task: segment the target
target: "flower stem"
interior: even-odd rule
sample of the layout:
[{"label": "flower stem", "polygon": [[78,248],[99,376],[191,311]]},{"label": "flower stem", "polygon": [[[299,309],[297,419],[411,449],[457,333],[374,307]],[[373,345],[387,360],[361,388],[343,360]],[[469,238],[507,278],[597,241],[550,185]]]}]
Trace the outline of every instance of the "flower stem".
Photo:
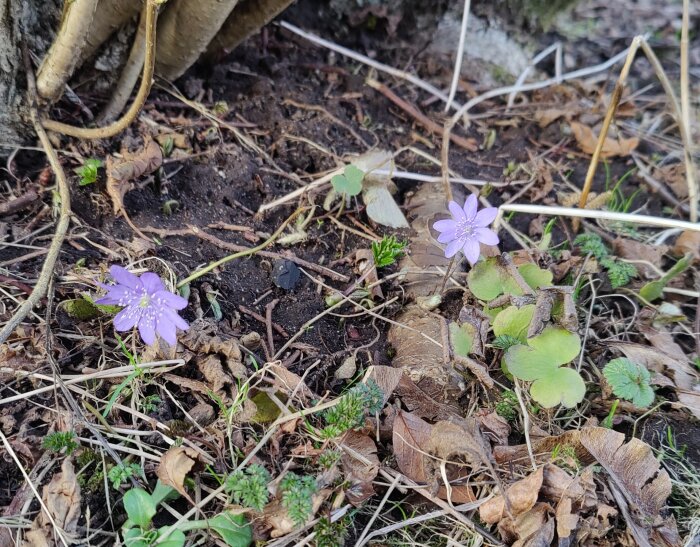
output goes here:
[{"label": "flower stem", "polygon": [[451,258],[451,259],[444,277],[443,280],[439,294],[441,295],[444,293],[446,286],[447,281],[450,276],[451,271],[456,259],[456,255]]},{"label": "flower stem", "polygon": [[303,207],[293,212],[267,240],[255,247],[234,253],[211,263],[204,268],[193,273],[176,285],[178,289],[187,284],[210,272],[215,268],[237,258],[252,255],[262,250],[270,245],[281,235],[284,230],[299,214],[303,212],[307,208]]}]

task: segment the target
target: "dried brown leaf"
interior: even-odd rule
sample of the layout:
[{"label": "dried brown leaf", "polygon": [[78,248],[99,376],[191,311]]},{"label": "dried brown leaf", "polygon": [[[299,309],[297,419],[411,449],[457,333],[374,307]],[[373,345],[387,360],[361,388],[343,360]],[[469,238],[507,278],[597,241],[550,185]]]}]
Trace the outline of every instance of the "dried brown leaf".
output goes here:
[{"label": "dried brown leaf", "polygon": [[[627,139],[623,138],[615,139],[606,135],[601,153],[601,157],[606,158],[617,156],[627,157],[632,151],[636,149],[639,143],[639,139],[635,137]],[[590,127],[584,124],[577,122],[570,122],[571,129],[576,140],[582,151],[587,154],[593,154],[596,148],[598,138]]]},{"label": "dried brown leaf", "polygon": [[354,431],[349,431],[343,438],[342,444],[343,452],[341,462],[346,480],[350,481],[350,488],[354,490],[351,503],[358,505],[373,495],[374,491],[372,484],[378,473],[380,464],[377,454],[377,448],[375,442],[367,435]]},{"label": "dried brown leaf", "polygon": [[187,475],[196,463],[197,453],[192,449],[180,446],[181,447],[171,447],[162,457],[157,469],[156,474],[163,484],[170,486],[178,491],[185,498],[192,501],[184,487],[184,481]]},{"label": "dried brown leaf", "polygon": [[404,373],[402,369],[386,366],[372,366],[368,373],[367,378],[373,380],[381,390],[383,394],[383,399],[382,406],[385,405],[399,384]]},{"label": "dried brown leaf", "polygon": [[419,483],[425,483],[427,479],[424,465],[423,448],[430,438],[432,426],[414,414],[399,410],[394,421],[393,438],[393,449],[397,464],[402,473],[411,479]]},{"label": "dried brown leaf", "polygon": [[[54,522],[63,532],[65,538],[69,544],[74,544],[78,541],[75,537],[81,512],[81,490],[76,477],[74,467],[67,457],[62,463],[61,472],[56,474],[49,483],[43,488],[42,499]],[[44,510],[41,510],[32,524],[32,529],[26,535],[25,547],[53,547],[56,543],[53,525]],[[62,541],[57,544],[62,546]]]},{"label": "dried brown leaf", "polygon": [[[668,247],[664,245],[653,245],[647,244],[631,239],[618,237],[613,243],[613,250],[614,254],[621,258],[639,261],[646,261],[659,268],[661,267],[664,254],[668,251]],[[659,277],[657,273],[653,268],[642,263],[635,262],[635,266],[646,279],[656,279]]]},{"label": "dried brown leaf", "polygon": [[[670,477],[655,458],[649,445],[635,438],[626,443],[624,435],[608,428],[583,428],[580,433],[581,443],[596,459],[604,467],[630,507],[632,520],[637,525],[631,528],[638,542],[645,540],[652,545],[680,545],[674,517],[662,515],[668,514],[666,503],[672,488]],[[643,533],[643,537],[638,536]]]},{"label": "dried brown leaf", "polygon": [[494,411],[487,413],[483,413],[477,414],[477,419],[479,422],[481,431],[494,440],[494,444],[501,445],[506,445],[511,431],[510,425],[507,420]]},{"label": "dried brown leaf", "polygon": [[133,153],[128,152],[124,153],[122,158],[108,156],[105,163],[107,178],[106,191],[111,198],[115,214],[117,214],[123,210],[123,199],[130,186],[130,181],[151,173],[158,169],[162,164],[162,151],[157,142],[151,140],[144,144],[143,148]]},{"label": "dried brown leaf", "polygon": [[[543,480],[543,468],[539,467],[537,471],[509,486],[506,490],[511,516],[517,517],[533,508],[535,506]],[[497,523],[506,516],[506,499],[501,493],[481,505],[479,509],[479,513],[481,520],[488,524],[493,524]]]},{"label": "dried brown leaf", "polygon": [[[443,420],[460,415],[460,409],[455,400],[451,405],[440,403],[420,387],[415,384],[407,375],[403,374],[396,389],[396,393],[399,397],[406,408],[417,416],[423,418],[434,420]],[[435,396],[440,396],[441,392],[438,390]]]},{"label": "dried brown leaf", "polygon": [[694,257],[694,261],[697,263],[700,259],[700,231],[695,231],[687,230],[682,232],[676,240],[671,252],[677,256],[685,256],[686,253],[692,253]]},{"label": "dried brown leaf", "polygon": [[557,534],[560,539],[569,537],[574,530],[575,530],[579,520],[579,516],[572,513],[572,503],[571,498],[565,497],[558,503],[556,510],[556,526]]}]

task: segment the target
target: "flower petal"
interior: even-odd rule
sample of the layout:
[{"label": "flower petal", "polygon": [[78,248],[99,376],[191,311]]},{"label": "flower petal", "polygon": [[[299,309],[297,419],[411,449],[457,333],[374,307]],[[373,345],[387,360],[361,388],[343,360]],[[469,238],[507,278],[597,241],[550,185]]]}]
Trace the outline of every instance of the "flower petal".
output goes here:
[{"label": "flower petal", "polygon": [[493,207],[483,209],[476,214],[474,221],[474,225],[478,227],[485,227],[491,224],[497,215],[499,209]]},{"label": "flower petal", "polygon": [[138,323],[139,332],[143,341],[148,345],[153,345],[156,339],[156,335],[155,331],[156,323],[155,310],[151,307],[147,307],[143,313]]},{"label": "flower petal", "polygon": [[433,228],[437,231],[441,232],[450,231],[455,231],[457,223],[451,219],[444,219],[437,221],[433,224]]},{"label": "flower petal", "polygon": [[138,322],[141,316],[142,309],[134,306],[128,306],[116,315],[113,322],[115,330],[121,332],[131,330]]},{"label": "flower petal", "polygon": [[445,258],[451,258],[457,254],[463,246],[463,242],[459,240],[454,240],[448,244],[445,250]]},{"label": "flower petal", "polygon": [[480,247],[478,242],[474,239],[468,239],[464,244],[462,250],[468,262],[473,266],[478,260],[480,256]]},{"label": "flower petal", "polygon": [[176,346],[177,342],[176,331],[176,325],[165,316],[163,316],[158,319],[157,323],[156,330],[159,336],[168,343],[168,345],[172,347]]},{"label": "flower petal", "polygon": [[464,205],[463,209],[467,219],[472,219],[476,216],[477,210],[478,202],[476,194],[472,193],[467,198]]},{"label": "flower petal", "polygon": [[459,206],[455,201],[449,201],[448,206],[449,210],[455,222],[462,222],[466,220],[466,217],[463,208]]},{"label": "flower petal", "polygon": [[493,246],[499,244],[499,238],[496,233],[491,230],[487,228],[476,228],[475,233],[478,241],[486,245]]},{"label": "flower petal", "polygon": [[442,233],[437,237],[437,241],[441,243],[448,243],[456,238],[456,233],[453,229],[452,231],[446,231]]},{"label": "flower petal", "polygon": [[142,287],[142,284],[139,278],[121,266],[114,265],[111,266],[109,271],[111,276],[117,284],[126,286],[133,289],[138,289]]},{"label": "flower petal", "polygon": [[185,298],[172,293],[166,290],[162,290],[154,294],[153,298],[157,305],[172,308],[178,310],[184,309],[187,306],[188,302]]},{"label": "flower petal", "polygon": [[135,291],[123,285],[116,285],[112,286],[106,286],[109,293],[94,301],[98,304],[107,305],[115,305],[126,306],[138,303],[138,296],[135,296]]},{"label": "flower petal", "polygon": [[161,279],[157,274],[151,272],[147,272],[141,275],[140,279],[148,295],[153,295],[160,291],[164,291],[165,287]]},{"label": "flower petal", "polygon": [[170,309],[165,309],[162,317],[173,323],[178,329],[185,331],[189,329],[189,324],[174,311]]}]

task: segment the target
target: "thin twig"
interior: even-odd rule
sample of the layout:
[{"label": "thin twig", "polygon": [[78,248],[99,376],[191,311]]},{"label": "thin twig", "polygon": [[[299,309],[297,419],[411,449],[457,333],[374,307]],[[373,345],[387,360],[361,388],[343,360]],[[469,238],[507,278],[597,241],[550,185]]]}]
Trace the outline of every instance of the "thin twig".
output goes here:
[{"label": "thin twig", "polygon": [[[690,120],[691,111],[690,106],[689,77],[688,43],[689,25],[689,0],[683,0],[683,7],[680,48],[680,87],[681,109],[682,116],[678,124],[682,126],[682,131],[689,137],[691,133]],[[684,141],[686,164],[686,178],[688,186],[690,213],[690,219],[694,222],[698,222],[698,186],[693,167],[692,156],[692,151],[689,147],[692,142],[693,141]]]},{"label": "thin twig", "polygon": [[669,228],[677,228],[683,230],[700,231],[700,224],[691,222],[673,219],[627,213],[621,213],[606,211],[561,207],[521,204],[509,204],[499,206],[499,215],[495,222],[497,226],[504,212],[514,212],[541,215],[596,219]]},{"label": "thin twig", "polygon": [[38,279],[31,294],[16,311],[0,332],[0,345],[4,342],[21,322],[46,294],[50,280],[54,272],[57,259],[70,223],[70,193],[66,176],[51,142],[38,117],[36,106],[36,85],[28,54],[25,47],[24,52],[28,91],[30,103],[30,115],[35,130],[44,149],[55,176],[60,199],[60,207],[59,220]]},{"label": "thin twig", "polygon": [[465,0],[464,5],[458,46],[450,89],[446,105],[444,111],[445,113],[449,112],[458,86],[459,78],[461,74],[461,69],[464,51],[466,32],[467,31],[471,0]]}]

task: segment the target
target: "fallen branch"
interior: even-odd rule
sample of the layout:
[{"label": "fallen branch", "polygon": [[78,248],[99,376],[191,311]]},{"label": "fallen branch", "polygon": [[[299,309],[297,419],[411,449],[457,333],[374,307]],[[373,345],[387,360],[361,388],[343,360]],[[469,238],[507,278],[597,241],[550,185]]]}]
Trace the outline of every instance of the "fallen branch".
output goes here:
[{"label": "fallen branch", "polygon": [[39,196],[35,190],[31,189],[22,195],[5,203],[0,203],[0,216],[14,213],[27,207],[39,198]]}]

